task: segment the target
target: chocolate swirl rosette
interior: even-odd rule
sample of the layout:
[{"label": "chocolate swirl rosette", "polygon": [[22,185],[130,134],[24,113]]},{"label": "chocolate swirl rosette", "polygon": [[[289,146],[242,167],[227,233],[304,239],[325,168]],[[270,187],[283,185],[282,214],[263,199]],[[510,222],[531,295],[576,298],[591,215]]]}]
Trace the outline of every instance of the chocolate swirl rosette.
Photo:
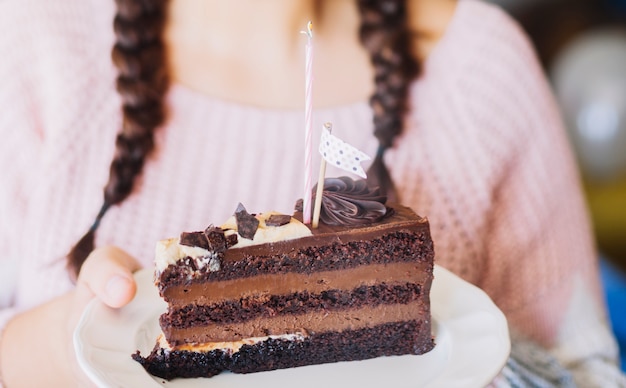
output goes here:
[{"label": "chocolate swirl rosette", "polygon": [[[325,178],[321,207],[320,217],[320,221],[328,225],[349,226],[367,225],[379,221],[387,215],[389,209],[385,206],[386,196],[380,194],[380,190],[377,188],[373,189],[368,187],[365,180],[354,180],[346,176],[337,178]],[[302,202],[300,199],[296,206],[297,210],[302,211]],[[315,195],[316,189],[314,186],[313,191],[313,203],[315,203]]]}]

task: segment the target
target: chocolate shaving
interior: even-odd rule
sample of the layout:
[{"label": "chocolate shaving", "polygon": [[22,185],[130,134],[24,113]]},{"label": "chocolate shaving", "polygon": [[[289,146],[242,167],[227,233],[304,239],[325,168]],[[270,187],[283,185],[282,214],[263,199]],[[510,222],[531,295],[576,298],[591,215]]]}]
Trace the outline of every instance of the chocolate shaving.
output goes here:
[{"label": "chocolate shaving", "polygon": [[253,215],[249,214],[240,202],[235,213],[236,222],[237,224],[238,234],[243,237],[252,240],[258,228],[259,222]]},{"label": "chocolate shaving", "polygon": [[266,225],[269,226],[277,227],[282,226],[288,224],[291,220],[291,216],[287,215],[278,214],[274,214],[269,217],[265,222]]},{"label": "chocolate shaving", "polygon": [[228,248],[228,244],[223,230],[221,228],[211,225],[204,230],[204,234],[208,241],[208,245],[211,250],[219,253],[224,251]]},{"label": "chocolate shaving", "polygon": [[180,244],[193,247],[198,247],[209,250],[209,242],[206,235],[202,232],[182,232],[180,236]]}]

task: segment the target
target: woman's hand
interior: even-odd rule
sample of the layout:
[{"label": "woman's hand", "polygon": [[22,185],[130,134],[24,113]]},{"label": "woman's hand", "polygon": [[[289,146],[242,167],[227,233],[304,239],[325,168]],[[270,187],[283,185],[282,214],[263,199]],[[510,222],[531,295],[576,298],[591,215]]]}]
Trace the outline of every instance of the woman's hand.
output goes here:
[{"label": "woman's hand", "polygon": [[94,250],[88,257],[81,270],[74,290],[17,316],[10,321],[6,328],[0,343],[0,373],[7,387],[27,387],[42,386],[55,387],[86,386],[90,383],[77,364],[72,341],[73,332],[87,304],[95,297],[111,307],[117,308],[125,305],[132,300],[137,290],[132,273],[141,267],[136,260],[121,249],[114,247],[104,247]]}]

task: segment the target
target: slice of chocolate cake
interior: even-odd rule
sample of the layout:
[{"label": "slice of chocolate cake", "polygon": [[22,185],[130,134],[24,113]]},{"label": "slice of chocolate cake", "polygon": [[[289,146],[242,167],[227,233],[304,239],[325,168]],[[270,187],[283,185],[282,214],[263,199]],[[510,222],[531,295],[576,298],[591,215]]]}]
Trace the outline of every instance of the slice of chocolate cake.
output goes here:
[{"label": "slice of chocolate cake", "polygon": [[163,334],[150,355],[143,357],[138,352],[133,356],[150,374],[167,379],[179,377],[210,377],[227,369],[238,374],[341,361],[360,360],[383,356],[426,353],[433,348],[429,294],[432,280],[434,254],[428,221],[404,206],[386,204],[377,194],[366,190],[363,183],[342,179],[327,180],[320,226],[315,229],[301,223],[301,212],[292,217],[273,213],[250,215],[240,206],[233,218],[219,228],[211,226],[203,232],[184,233],[178,238],[158,242],[156,263],[156,283],[161,295],[168,302],[168,311],[159,318]]}]

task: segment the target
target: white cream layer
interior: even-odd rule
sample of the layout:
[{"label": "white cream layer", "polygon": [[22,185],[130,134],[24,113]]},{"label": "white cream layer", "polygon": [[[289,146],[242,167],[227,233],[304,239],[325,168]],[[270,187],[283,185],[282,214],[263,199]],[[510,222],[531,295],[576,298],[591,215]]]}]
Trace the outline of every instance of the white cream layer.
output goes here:
[{"label": "white cream layer", "polygon": [[[259,221],[259,225],[253,239],[246,239],[238,234],[238,243],[229,249],[233,249],[261,244],[295,239],[311,235],[310,229],[304,224],[292,217],[290,222],[282,226],[267,226],[265,222],[271,215],[277,215],[282,213],[274,212],[256,214],[255,216]],[[211,252],[203,248],[186,246],[179,243],[179,238],[171,238],[163,240],[157,242],[155,254],[155,265],[157,273],[161,273],[165,268],[176,263],[180,260],[186,257],[199,258],[207,258],[204,262],[211,266]],[[225,232],[226,235],[237,233],[237,227],[234,215],[226,221],[221,227]]]},{"label": "white cream layer", "polygon": [[[239,341],[227,342],[217,342],[201,344],[189,344],[176,347],[176,350],[199,352],[208,352],[219,349],[230,354],[234,354],[240,350],[243,345],[252,345],[271,339],[278,339],[290,341],[300,341],[304,340],[306,336],[301,333],[296,333],[294,334],[275,335],[260,337],[246,338]],[[173,348],[167,341],[164,334],[162,332],[157,339],[160,348],[171,351]]]}]

